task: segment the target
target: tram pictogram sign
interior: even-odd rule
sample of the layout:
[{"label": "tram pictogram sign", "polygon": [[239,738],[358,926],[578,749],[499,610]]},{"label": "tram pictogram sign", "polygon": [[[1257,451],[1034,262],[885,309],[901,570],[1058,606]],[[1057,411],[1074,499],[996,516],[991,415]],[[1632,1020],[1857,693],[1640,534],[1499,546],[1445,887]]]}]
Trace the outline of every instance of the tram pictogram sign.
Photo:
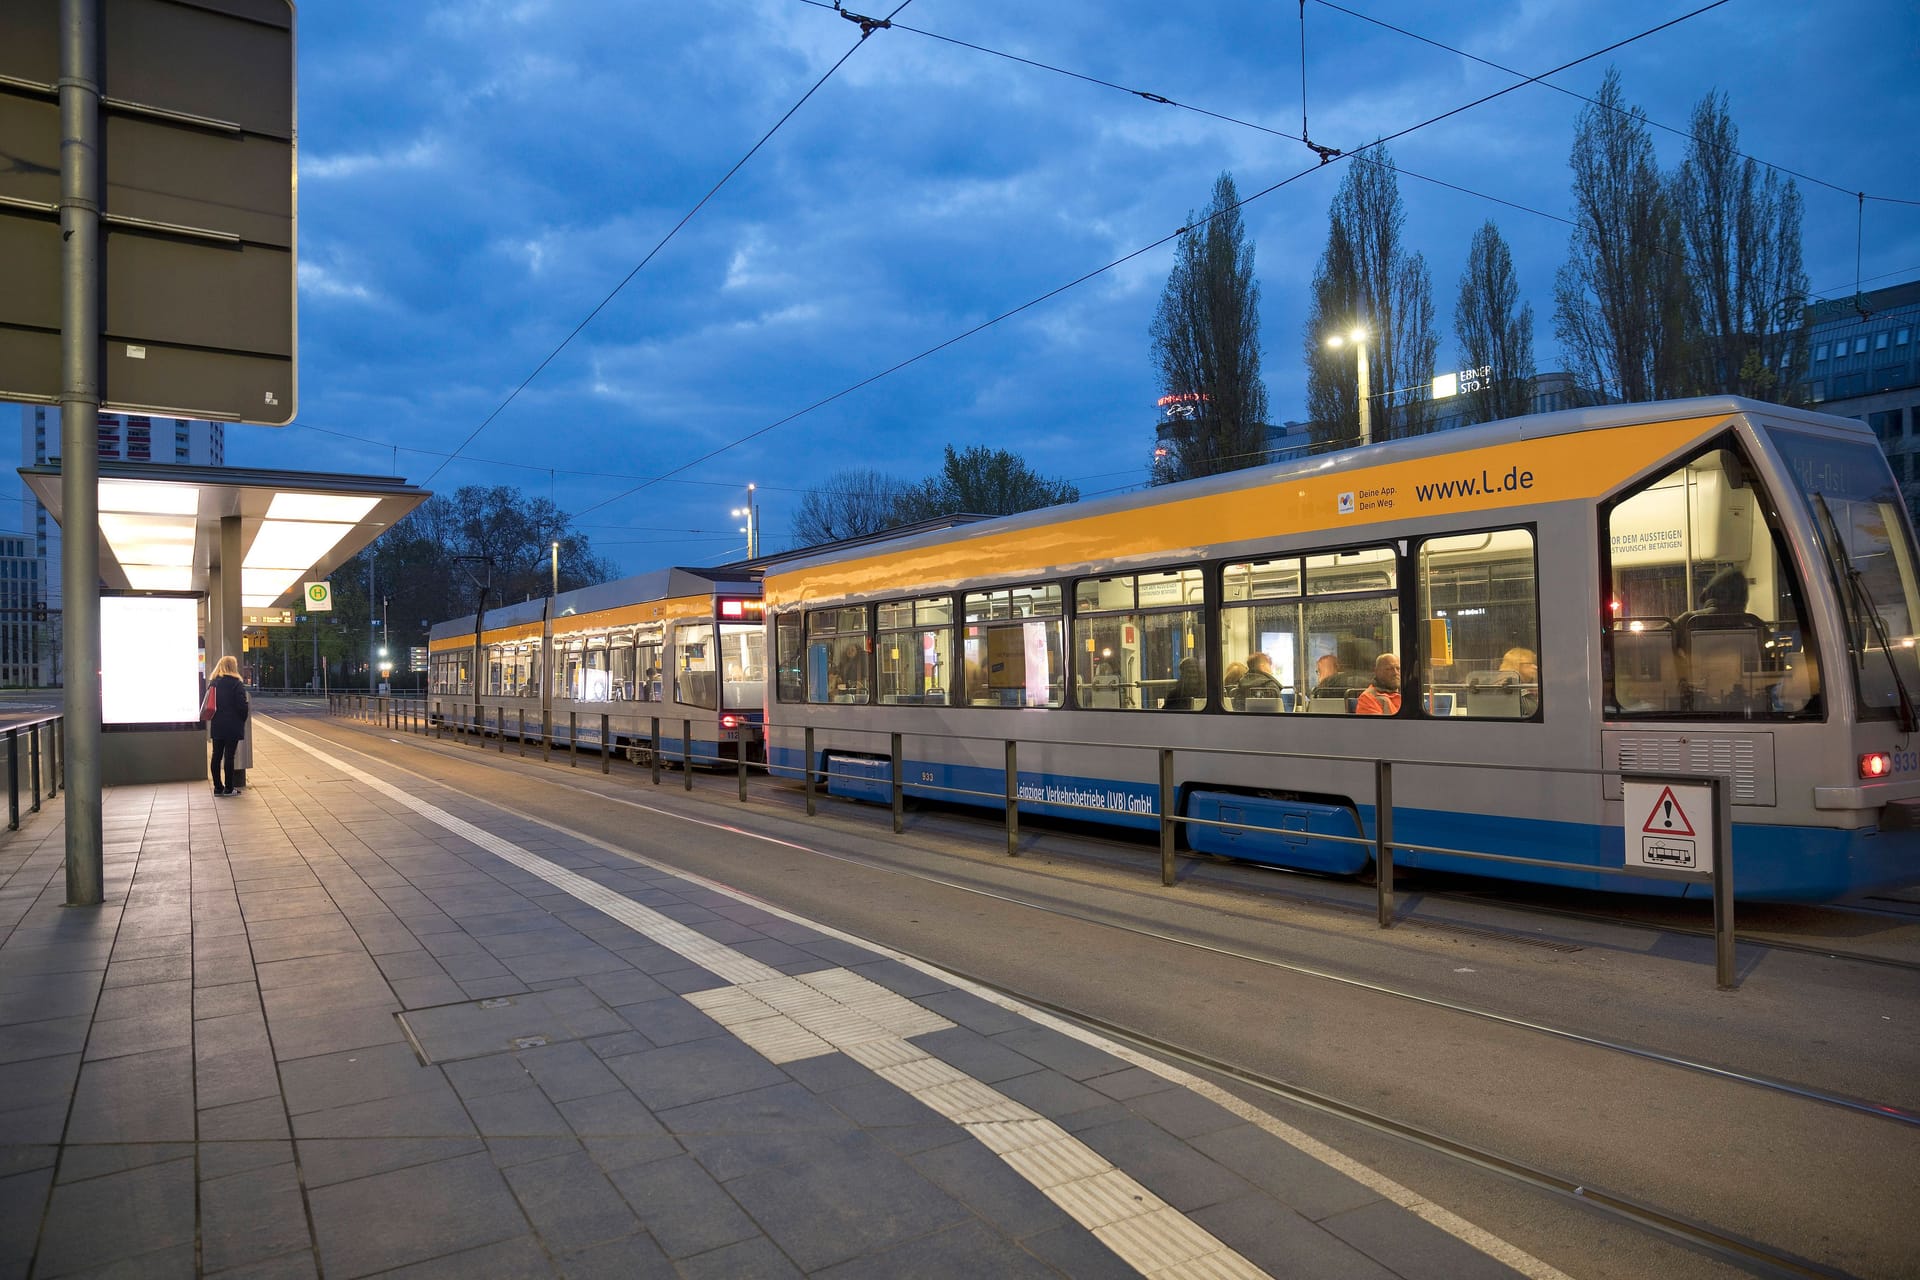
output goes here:
[{"label": "tram pictogram sign", "polygon": [[1712,873],[1714,848],[1711,787],[1705,784],[1694,785],[1625,779],[1623,785],[1625,826],[1624,865],[1700,876]]}]

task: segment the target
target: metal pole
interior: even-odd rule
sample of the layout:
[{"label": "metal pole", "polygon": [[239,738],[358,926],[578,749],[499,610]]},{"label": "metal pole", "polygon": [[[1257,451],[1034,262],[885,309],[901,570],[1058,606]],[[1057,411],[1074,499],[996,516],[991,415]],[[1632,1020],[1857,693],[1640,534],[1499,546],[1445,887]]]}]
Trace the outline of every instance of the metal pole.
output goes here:
[{"label": "metal pole", "polygon": [[525,757],[525,746],[524,739],[526,724],[525,707],[521,705],[518,709],[518,731],[517,754],[521,757]]},{"label": "metal pole", "polygon": [[1365,445],[1371,441],[1370,382],[1370,370],[1367,347],[1370,336],[1356,341],[1359,405],[1360,444]]},{"label": "metal pole", "polygon": [[65,802],[66,904],[72,906],[98,905],[103,900],[103,827],[102,812],[99,560],[98,441],[101,342],[100,183],[104,142],[100,112],[100,0],[60,0],[59,109],[61,125],[62,453],[64,644],[66,663],[63,712],[72,729],[70,783]]},{"label": "metal pole", "polygon": [[570,767],[577,767],[578,759],[578,745],[577,712],[569,710],[569,763]]},{"label": "metal pole", "polygon": [[811,817],[816,815],[817,809],[814,764],[814,754],[815,736],[813,726],[807,726],[804,732],[804,758],[803,765],[804,787],[807,815]]},{"label": "metal pole", "polygon": [[1174,818],[1176,805],[1172,749],[1162,748],[1159,753],[1159,786],[1161,878],[1163,886],[1173,886],[1176,881],[1176,824]]},{"label": "metal pole", "polygon": [[1017,746],[1014,740],[1006,740],[1005,745],[1005,788],[1007,852],[1009,856],[1018,856],[1017,752]]},{"label": "metal pole", "polygon": [[658,716],[652,716],[650,721],[649,767],[652,784],[657,787],[660,783],[660,721]]},{"label": "metal pole", "polygon": [[1713,869],[1713,898],[1717,988],[1724,990],[1734,989],[1737,985],[1735,965],[1734,882],[1731,843],[1731,819],[1726,778],[1714,777],[1709,780],[1716,848]]},{"label": "metal pole", "polygon": [[1394,892],[1393,829],[1391,761],[1376,761],[1375,850],[1378,923],[1383,929],[1392,927],[1395,907]]},{"label": "metal pole", "polygon": [[903,749],[901,733],[891,733],[891,750],[890,761],[891,783],[892,829],[895,834],[902,833],[904,824]]},{"label": "metal pole", "polygon": [[693,788],[691,768],[692,754],[691,725],[690,719],[683,719],[682,760],[684,787],[686,791],[691,792]]},{"label": "metal pole", "polygon": [[32,788],[32,799],[31,810],[36,813],[40,811],[42,798],[41,737],[39,725],[34,725],[30,730],[30,781]]},{"label": "metal pole", "polygon": [[738,793],[738,798],[743,804],[747,799],[747,766],[746,753],[747,741],[742,738],[736,738],[736,754]]},{"label": "metal pole", "polygon": [[496,711],[496,729],[497,753],[504,755],[505,739],[505,708],[503,704]]},{"label": "metal pole", "polygon": [[53,729],[56,764],[55,789],[64,789],[66,785],[66,745],[65,722],[63,718],[54,722]]},{"label": "metal pole", "polygon": [[20,824],[18,734],[17,729],[8,729],[6,733],[8,752],[7,767],[9,786],[9,830],[18,830]]},{"label": "metal pole", "polygon": [[602,712],[600,720],[601,763],[603,776],[610,774],[610,716]]}]

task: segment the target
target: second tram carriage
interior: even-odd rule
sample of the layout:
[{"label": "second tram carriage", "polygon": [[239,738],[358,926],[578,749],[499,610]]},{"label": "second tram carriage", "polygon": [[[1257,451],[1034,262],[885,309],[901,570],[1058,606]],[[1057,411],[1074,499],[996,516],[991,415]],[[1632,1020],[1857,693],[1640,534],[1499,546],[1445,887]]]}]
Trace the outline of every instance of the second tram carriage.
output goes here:
[{"label": "second tram carriage", "polygon": [[766,669],[759,580],[753,572],[674,568],[492,609],[436,625],[430,630],[430,701],[435,716],[480,722],[481,730],[539,737],[543,731],[553,740],[599,749],[601,718],[606,716],[611,747],[641,761],[650,753],[709,766],[740,758],[763,761],[762,725]]},{"label": "second tram carriage", "polygon": [[[772,662],[767,747],[776,772],[823,771],[844,793],[890,795],[890,734],[901,733],[907,793],[951,800],[1003,794],[1006,741],[1018,745],[1017,795],[1035,811],[1142,825],[1157,823],[1160,748],[1173,747],[1179,813],[1225,825],[1189,824],[1184,836],[1198,850],[1347,875],[1367,869],[1367,846],[1318,838],[1373,834],[1375,759],[1420,763],[1394,772],[1395,841],[1616,868],[1623,866],[1621,770],[1729,776],[1736,892],[1748,898],[1815,901],[1920,879],[1920,768],[1912,704],[1920,614],[1913,532],[1886,460],[1862,423],[1752,402],[1716,398],[1542,415],[1366,447],[872,545],[826,550],[769,568],[764,584]],[[1404,850],[1399,863],[1617,891],[1700,892],[1680,884]]]}]

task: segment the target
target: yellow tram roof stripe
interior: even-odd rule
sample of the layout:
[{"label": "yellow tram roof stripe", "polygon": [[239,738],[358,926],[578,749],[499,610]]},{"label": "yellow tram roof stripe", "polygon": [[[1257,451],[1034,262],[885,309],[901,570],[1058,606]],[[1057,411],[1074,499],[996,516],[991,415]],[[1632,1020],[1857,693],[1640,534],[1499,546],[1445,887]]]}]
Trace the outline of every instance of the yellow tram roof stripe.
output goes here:
[{"label": "yellow tram roof stripe", "polygon": [[1053,523],[968,536],[965,526],[943,542],[768,575],[762,593],[770,607],[988,578],[1016,580],[1097,562],[1107,564],[1128,558],[1197,556],[1205,547],[1318,530],[1337,536],[1369,525],[1408,518],[1465,513],[1564,500],[1593,500],[1728,421],[1724,414],[1521,439],[1353,470],[1289,476],[1226,491],[1075,518],[1068,507]]},{"label": "yellow tram roof stripe", "polygon": [[[554,620],[554,635],[561,638],[577,633],[663,621],[669,618],[705,618],[713,616],[715,605],[712,595],[689,595],[614,607],[581,614],[566,614]],[[538,621],[497,628],[487,627],[484,633],[484,644],[497,644],[541,639],[544,625]],[[431,640],[431,652],[466,651],[473,647],[472,633]]]}]

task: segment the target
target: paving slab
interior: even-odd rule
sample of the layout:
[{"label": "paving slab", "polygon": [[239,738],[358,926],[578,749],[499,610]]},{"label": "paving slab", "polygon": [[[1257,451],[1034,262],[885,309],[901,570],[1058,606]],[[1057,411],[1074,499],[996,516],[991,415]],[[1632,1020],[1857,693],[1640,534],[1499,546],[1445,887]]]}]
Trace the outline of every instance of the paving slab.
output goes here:
[{"label": "paving slab", "polygon": [[415,778],[374,778],[337,744],[306,750],[264,716],[265,749],[243,795],[219,803],[187,783],[108,790],[107,901],[85,914],[61,908],[62,859],[50,811],[0,845],[0,1274],[60,1275],[814,1277],[1128,1275],[1160,1267],[1154,1252],[1080,1208],[1009,1133],[1047,1133],[1053,1168],[1126,1186],[1119,1210],[1181,1225],[1193,1275],[1494,1276],[1505,1268],[1183,1085],[899,958]]}]

